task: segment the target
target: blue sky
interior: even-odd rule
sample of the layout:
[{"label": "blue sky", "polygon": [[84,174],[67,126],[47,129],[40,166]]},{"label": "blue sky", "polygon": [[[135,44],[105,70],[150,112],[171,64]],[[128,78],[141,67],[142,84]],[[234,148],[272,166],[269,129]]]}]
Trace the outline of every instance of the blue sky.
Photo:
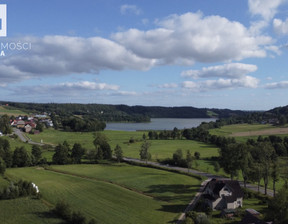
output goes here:
[{"label": "blue sky", "polygon": [[128,0],[48,0],[1,0],[0,4],[7,4],[7,37],[0,37],[1,44],[28,43],[33,47],[27,50],[0,49],[6,54],[0,57],[0,100],[21,102],[92,103],[163,106],[192,106],[200,108],[223,108],[247,110],[265,110],[287,105],[288,81],[287,45],[288,41],[288,0],[179,0]]}]

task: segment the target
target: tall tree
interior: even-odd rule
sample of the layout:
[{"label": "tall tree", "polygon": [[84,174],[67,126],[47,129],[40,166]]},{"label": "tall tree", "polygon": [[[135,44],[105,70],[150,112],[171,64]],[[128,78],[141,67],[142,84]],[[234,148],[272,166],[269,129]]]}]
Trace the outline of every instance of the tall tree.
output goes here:
[{"label": "tall tree", "polygon": [[149,149],[151,145],[149,142],[146,141],[145,140],[141,146],[140,153],[140,158],[141,160],[145,160],[147,165],[148,161],[149,160],[151,159],[151,155],[149,151]]},{"label": "tall tree", "polygon": [[278,224],[287,224],[288,222],[288,189],[286,188],[281,188],[273,199],[269,201],[268,206],[268,213],[266,219],[269,220],[273,221],[273,223]]},{"label": "tall tree", "polygon": [[187,149],[186,160],[188,171],[189,174],[189,171],[192,167],[193,157],[189,149],[188,151]]},{"label": "tall tree", "polygon": [[85,149],[83,148],[81,144],[77,143],[76,142],[73,146],[71,154],[72,161],[73,163],[80,164],[81,162],[82,157],[85,153]]},{"label": "tall tree", "polygon": [[9,116],[5,114],[6,115],[2,115],[0,118],[0,131],[4,134],[11,134],[12,132],[12,130],[10,124],[10,120]]},{"label": "tall tree", "polygon": [[114,153],[118,162],[122,162],[121,161],[123,158],[123,151],[121,147],[117,144],[114,150]]},{"label": "tall tree", "polygon": [[6,169],[6,165],[4,160],[0,157],[0,175],[4,175]]},{"label": "tall tree", "polygon": [[112,157],[112,151],[110,145],[109,145],[107,137],[99,132],[96,132],[94,136],[95,137],[93,143],[97,151],[96,155],[97,154],[96,158],[97,160],[106,159],[111,159]]},{"label": "tall tree", "polygon": [[263,166],[263,176],[264,182],[265,196],[267,193],[267,189],[269,181],[269,178],[271,174],[271,167],[275,153],[274,149],[272,146],[269,142],[262,142],[258,144],[257,148],[259,155],[259,161]]},{"label": "tall tree", "polygon": [[38,164],[42,156],[42,152],[41,148],[37,145],[33,145],[32,148],[32,154],[34,158],[34,163],[37,164]]},{"label": "tall tree", "polygon": [[68,164],[70,161],[69,147],[68,147],[66,143],[65,145],[64,143],[62,144],[58,144],[55,149],[55,152],[52,159],[54,161],[52,162],[56,164],[63,165]]},{"label": "tall tree", "polygon": [[13,154],[13,166],[17,167],[21,167],[30,166],[32,161],[31,162],[31,157],[24,147],[23,146],[21,147],[16,147]]}]

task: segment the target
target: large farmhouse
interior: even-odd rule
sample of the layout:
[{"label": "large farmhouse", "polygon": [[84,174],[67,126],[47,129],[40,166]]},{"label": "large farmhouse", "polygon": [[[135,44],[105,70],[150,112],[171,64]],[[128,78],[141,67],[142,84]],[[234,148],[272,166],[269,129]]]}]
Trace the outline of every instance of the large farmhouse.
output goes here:
[{"label": "large farmhouse", "polygon": [[226,209],[235,209],[239,207],[242,207],[243,197],[244,194],[240,186],[238,181],[232,180],[223,180],[213,179],[209,182],[208,182],[204,189],[203,196],[205,200],[206,203],[213,209],[219,210]]}]

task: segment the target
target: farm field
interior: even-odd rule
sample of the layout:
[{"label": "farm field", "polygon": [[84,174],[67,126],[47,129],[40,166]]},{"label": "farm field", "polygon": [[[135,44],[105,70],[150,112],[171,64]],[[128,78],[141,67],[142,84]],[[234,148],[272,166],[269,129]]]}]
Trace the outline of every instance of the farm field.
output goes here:
[{"label": "farm field", "polygon": [[[152,155],[152,160],[171,158],[174,152],[178,149],[182,149],[184,154],[189,149],[193,155],[196,151],[200,152],[202,158],[207,158],[213,156],[218,156],[218,148],[212,145],[207,144],[195,141],[187,140],[148,140],[151,144],[150,152]],[[39,143],[42,139],[44,143],[56,145],[63,142],[65,139],[71,146],[75,143],[80,143],[84,148],[89,149],[94,149],[93,141],[94,139],[92,132],[85,133],[65,132],[49,129],[44,129],[46,130],[38,135],[27,135],[34,141]],[[143,142],[142,137],[145,132],[138,132],[116,131],[105,131],[103,132],[107,137],[113,150],[118,143],[120,145],[126,157],[139,158],[139,152],[141,145]],[[130,138],[134,139],[136,143],[129,143]]]},{"label": "farm field", "polygon": [[3,224],[40,224],[63,224],[63,220],[58,219],[58,218],[53,216],[50,212],[50,208],[44,204],[39,200],[28,198],[18,198],[20,199],[6,200],[0,200],[0,223]]},{"label": "farm field", "polygon": [[101,223],[157,223],[169,223],[178,217],[180,212],[182,212],[193,197],[199,187],[200,180],[184,175],[173,173],[166,171],[142,167],[138,167],[125,164],[111,164],[101,165],[82,165],[60,166],[53,166],[58,172],[34,168],[36,167],[7,169],[6,174],[9,178],[16,179],[21,178],[35,182],[39,187],[41,193],[44,199],[53,204],[55,204],[59,199],[63,199],[69,203],[73,209],[78,210],[85,214],[89,218],[94,218]]},{"label": "farm field", "polygon": [[268,124],[235,124],[233,125],[227,125],[220,128],[214,129],[210,129],[209,131],[211,135],[215,135],[229,137],[233,137],[237,140],[241,142],[245,142],[248,138],[257,139],[259,135],[263,136],[263,137],[271,135],[288,136],[288,128],[286,127],[276,127],[272,125]]},{"label": "farm field", "polygon": [[0,106],[0,115],[8,114],[6,115],[11,116],[27,115],[27,112],[23,112],[23,111],[17,109],[13,109],[8,106]]}]

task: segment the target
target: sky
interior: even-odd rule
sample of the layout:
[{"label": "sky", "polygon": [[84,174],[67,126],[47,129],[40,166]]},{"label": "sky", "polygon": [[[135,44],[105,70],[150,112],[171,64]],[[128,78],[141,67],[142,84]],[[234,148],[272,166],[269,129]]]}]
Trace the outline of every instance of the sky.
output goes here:
[{"label": "sky", "polygon": [[288,57],[288,0],[153,0],[0,0],[0,4],[7,4],[7,37],[0,37],[0,101],[7,101],[45,103],[87,103],[159,106],[191,106],[199,108],[222,108],[246,110],[267,110],[280,106],[288,106]]}]

